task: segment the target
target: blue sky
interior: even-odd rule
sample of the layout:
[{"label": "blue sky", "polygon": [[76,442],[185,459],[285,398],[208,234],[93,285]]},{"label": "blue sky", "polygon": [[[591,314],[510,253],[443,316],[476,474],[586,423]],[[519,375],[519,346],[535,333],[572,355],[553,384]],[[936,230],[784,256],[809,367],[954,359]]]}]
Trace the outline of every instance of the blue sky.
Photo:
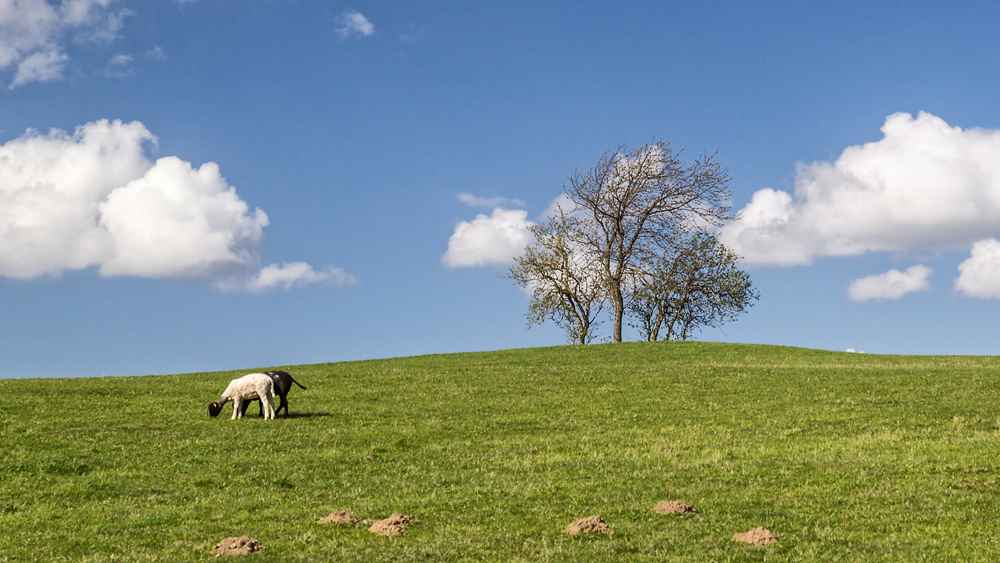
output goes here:
[{"label": "blue sky", "polygon": [[[742,255],[762,298],[740,321],[698,335],[703,340],[779,344],[874,353],[996,354],[1000,288],[1000,172],[998,81],[1000,7],[991,3],[745,2],[547,3],[100,0],[0,1],[0,377],[156,374],[562,344],[566,340],[556,326],[525,327],[526,295],[502,275],[519,228],[540,219],[575,168],[587,169],[609,148],[666,138],[692,156],[706,150],[729,167],[734,208],[750,218],[722,234]],[[445,259],[450,243],[467,251],[462,259]]]}]

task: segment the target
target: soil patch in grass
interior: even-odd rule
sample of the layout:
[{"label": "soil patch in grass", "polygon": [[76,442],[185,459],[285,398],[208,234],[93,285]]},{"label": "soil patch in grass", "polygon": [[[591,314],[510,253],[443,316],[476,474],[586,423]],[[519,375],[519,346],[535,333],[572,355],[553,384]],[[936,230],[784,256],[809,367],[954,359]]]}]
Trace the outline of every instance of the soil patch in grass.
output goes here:
[{"label": "soil patch in grass", "polygon": [[376,521],[369,529],[369,531],[376,534],[388,536],[403,535],[407,534],[406,524],[414,523],[418,522],[413,517],[395,513],[388,518]]},{"label": "soil patch in grass", "polygon": [[654,512],[662,514],[673,514],[688,515],[697,514],[697,510],[693,507],[685,503],[678,501],[662,501],[653,508]]},{"label": "soil patch in grass", "polygon": [[252,538],[245,536],[239,537],[231,537],[224,540],[215,545],[214,550],[217,557],[223,555],[245,555],[264,552],[265,548],[260,542]]},{"label": "soil patch in grass", "polygon": [[576,520],[567,527],[563,532],[574,536],[583,533],[604,533],[609,535],[613,535],[613,531],[601,516],[595,515]]},{"label": "soil patch in grass", "polygon": [[331,512],[331,514],[318,520],[317,523],[324,524],[330,523],[335,525],[346,524],[356,525],[358,522],[358,518],[352,513],[346,510],[337,511]]},{"label": "soil patch in grass", "polygon": [[734,534],[733,540],[739,542],[758,546],[775,543],[779,540],[772,532],[762,527],[756,527],[746,532]]}]

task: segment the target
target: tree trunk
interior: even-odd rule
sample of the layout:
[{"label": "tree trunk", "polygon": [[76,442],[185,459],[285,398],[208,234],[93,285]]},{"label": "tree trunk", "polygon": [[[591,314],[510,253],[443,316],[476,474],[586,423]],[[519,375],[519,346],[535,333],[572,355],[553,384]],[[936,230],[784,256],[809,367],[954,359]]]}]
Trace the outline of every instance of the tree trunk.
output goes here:
[{"label": "tree trunk", "polygon": [[[585,321],[581,319],[578,324],[579,328],[576,344],[585,345],[587,341],[587,337],[589,330],[589,322]],[[589,310],[585,313],[589,316]]]},{"label": "tree trunk", "polygon": [[622,342],[622,326],[624,311],[624,300],[620,285],[613,289],[613,297],[615,310],[614,327],[614,342]]}]

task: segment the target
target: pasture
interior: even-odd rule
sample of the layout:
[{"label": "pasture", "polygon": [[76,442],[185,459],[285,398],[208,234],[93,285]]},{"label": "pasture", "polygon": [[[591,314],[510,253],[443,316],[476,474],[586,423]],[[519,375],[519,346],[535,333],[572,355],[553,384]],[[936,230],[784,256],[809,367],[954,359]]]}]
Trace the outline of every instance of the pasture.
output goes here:
[{"label": "pasture", "polygon": [[[576,346],[298,366],[259,366],[286,369],[309,390],[293,389],[288,396],[292,419],[259,420],[255,403],[244,420],[230,421],[231,405],[213,420],[206,409],[232,378],[253,370],[146,377],[0,380],[0,561],[206,561],[214,558],[212,546],[230,536],[251,536],[266,546],[265,553],[235,559],[253,561],[995,561],[1000,558],[997,523],[1000,512],[1000,357],[873,356],[769,346],[680,342]],[[360,518],[381,519],[398,512],[417,518],[406,536],[382,537],[366,528],[316,523],[334,510],[349,510]],[[570,522],[589,515],[601,515],[615,533],[570,536],[561,532]],[[733,535],[760,525],[779,537],[778,543],[760,548],[733,542]],[[651,509],[662,500],[681,500],[699,510],[692,516],[658,515]]]}]

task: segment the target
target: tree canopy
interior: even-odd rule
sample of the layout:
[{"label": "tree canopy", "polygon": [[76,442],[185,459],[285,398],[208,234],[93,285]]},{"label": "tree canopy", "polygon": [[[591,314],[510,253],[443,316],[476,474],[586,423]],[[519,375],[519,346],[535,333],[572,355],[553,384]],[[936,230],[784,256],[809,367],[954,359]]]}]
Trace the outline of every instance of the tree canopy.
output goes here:
[{"label": "tree canopy", "polygon": [[531,302],[527,316],[529,325],[551,320],[564,329],[569,340],[574,343],[583,344],[589,343],[593,336],[591,330],[604,306],[604,289],[593,272],[594,265],[587,263],[588,255],[575,248],[570,235],[577,223],[576,219],[566,215],[561,209],[544,225],[536,225],[531,228],[535,241],[510,269],[509,276],[531,294]]},{"label": "tree canopy", "polygon": [[534,241],[510,269],[509,276],[533,296],[528,315],[529,325],[551,319],[563,328],[572,342],[587,343],[593,338],[592,330],[600,313],[607,307],[613,319],[613,341],[621,342],[623,320],[630,315],[644,338],[689,338],[694,330],[734,319],[758,298],[747,274],[737,268],[739,257],[723,246],[709,230],[729,220],[728,172],[709,155],[702,154],[687,166],[667,141],[661,140],[632,149],[622,145],[604,154],[590,170],[574,172],[565,188],[569,209],[559,208],[546,224],[533,227]]},{"label": "tree canopy", "polygon": [[679,339],[686,340],[703,327],[714,327],[733,320],[757,299],[759,294],[753,287],[748,274],[737,267],[739,257],[719,242],[713,234],[700,229],[684,239],[644,272],[635,287],[629,311],[643,337],[651,341],[658,340],[662,331],[664,340]]}]

